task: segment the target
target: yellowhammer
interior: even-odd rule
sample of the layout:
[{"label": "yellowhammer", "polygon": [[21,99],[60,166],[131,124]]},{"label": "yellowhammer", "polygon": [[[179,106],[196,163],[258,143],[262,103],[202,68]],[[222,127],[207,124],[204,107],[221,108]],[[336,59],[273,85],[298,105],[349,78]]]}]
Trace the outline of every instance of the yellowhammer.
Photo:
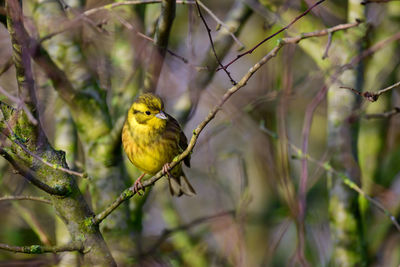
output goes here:
[{"label": "yellowhammer", "polygon": [[[138,193],[139,187],[143,187],[140,180],[147,174],[153,175],[162,169],[165,171],[169,168],[169,164],[175,157],[186,149],[187,145],[187,139],[178,122],[171,116],[164,112],[164,106],[162,100],[154,94],[147,93],[139,96],[129,109],[128,115],[123,128],[122,137],[122,141],[124,149],[130,161],[139,169],[144,172],[134,183],[134,188]],[[182,169],[182,164],[180,163],[172,169],[168,176],[169,186],[171,194],[175,196],[187,195],[192,196],[196,194],[195,191],[188,181]],[[190,157],[183,159],[186,166],[190,167]]]}]

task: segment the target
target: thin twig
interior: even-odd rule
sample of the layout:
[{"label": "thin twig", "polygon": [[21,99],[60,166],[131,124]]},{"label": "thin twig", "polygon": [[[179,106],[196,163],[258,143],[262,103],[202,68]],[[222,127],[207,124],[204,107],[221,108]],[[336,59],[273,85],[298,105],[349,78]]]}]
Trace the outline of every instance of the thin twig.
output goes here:
[{"label": "thin twig", "polygon": [[332,42],[333,33],[329,33],[328,36],[328,40],[324,53],[322,57],[322,59],[326,59],[328,57],[328,53],[331,46]]},{"label": "thin twig", "polygon": [[[125,20],[125,19],[115,12],[112,12],[113,15],[119,20],[121,24],[127,28],[127,29],[132,31],[140,37],[154,44],[154,39],[142,33],[135,28],[132,24]],[[188,65],[198,70],[203,69],[207,69],[204,67],[196,66],[192,64],[184,57],[172,51],[171,49],[167,48],[167,52],[174,57],[175,57],[182,61],[183,63]]]},{"label": "thin twig", "polygon": [[142,252],[140,256],[152,255],[161,245],[165,240],[173,234],[179,231],[184,231],[203,223],[207,222],[214,219],[230,215],[234,215],[235,211],[234,210],[230,210],[209,216],[203,217],[196,219],[189,223],[175,227],[176,228],[167,229],[163,230],[157,241],[152,245],[150,249],[143,253]]},{"label": "thin twig", "polygon": [[380,95],[393,89],[400,86],[400,82],[398,82],[394,84],[378,91],[376,92],[364,91],[366,92],[360,92],[356,90],[353,88],[345,86],[340,86],[339,88],[351,90],[353,92],[371,102],[373,102],[377,101],[380,96]]},{"label": "thin twig", "polygon": [[6,62],[0,69],[0,76],[6,72],[13,64],[13,59],[11,56]]},{"label": "thin twig", "polygon": [[33,125],[37,125],[38,123],[38,122],[28,108],[23,100],[10,94],[1,86],[0,87],[0,93],[4,94],[9,100],[17,104],[18,110],[22,107],[22,108],[25,112],[29,120]]},{"label": "thin twig", "polygon": [[218,56],[215,49],[213,40],[211,34],[211,30],[208,25],[203,15],[202,15],[200,7],[197,1],[197,0],[196,1],[196,6],[200,17],[203,23],[206,28],[210,42],[212,50],[217,61],[220,67],[221,68],[222,68],[229,78],[232,84],[236,86],[236,82],[232,77],[230,73],[224,65],[223,65]]},{"label": "thin twig", "polygon": [[232,60],[227,64],[217,69],[218,72],[221,68],[225,70],[232,64],[242,57],[248,54],[250,54],[260,46],[272,38],[291,27],[294,23],[307,14],[315,7],[324,2],[326,0],[320,0],[310,7],[305,11],[294,19],[286,26],[269,36],[257,44],[252,48],[236,56],[236,58]]},{"label": "thin twig", "polygon": [[[76,23],[88,16],[92,15],[101,11],[108,11],[113,9],[117,7],[129,5],[150,4],[158,3],[156,4],[158,4],[162,2],[162,0],[137,0],[133,1],[127,1],[117,2],[90,9],[85,11],[79,15],[74,18],[65,25],[64,25],[62,29],[59,30],[49,34],[39,39],[39,43],[43,42],[53,37],[66,31],[75,26]],[[193,1],[177,0],[175,4],[194,4],[194,2]]]},{"label": "thin twig", "polygon": [[386,112],[380,113],[376,113],[364,114],[362,117],[362,118],[367,119],[376,119],[387,118],[391,118],[391,117],[400,113],[400,107],[395,107],[391,110]]},{"label": "thin twig", "polygon": [[216,16],[206,5],[199,0],[197,0],[197,2],[217,23],[227,30],[227,31],[232,38],[239,46],[239,50],[243,49],[245,46],[232,32],[230,27]]},{"label": "thin twig", "polygon": [[[309,135],[311,128],[313,116],[315,111],[317,107],[322,101],[325,97],[329,87],[326,83],[321,89],[313,99],[311,103],[307,107],[306,113],[303,126],[302,135],[302,148],[301,153],[307,155],[308,151],[308,147]],[[306,195],[308,179],[308,173],[307,160],[304,156],[301,161],[302,167],[299,190],[299,199],[300,215],[304,216],[305,209],[306,205]],[[344,71],[355,67],[361,60],[370,55],[379,50],[372,49],[366,53],[363,52],[360,57],[358,56],[352,59],[349,64],[345,64],[340,68],[332,75],[330,79],[330,83],[333,84],[339,77]],[[382,93],[387,91],[395,87],[397,85],[394,85],[387,88],[381,90]],[[359,94],[361,94],[356,90],[349,88]],[[385,40],[384,45],[389,44]],[[355,22],[360,23],[360,20]],[[384,47],[379,45],[380,48]]]},{"label": "thin twig", "polygon": [[[395,216],[378,201],[368,195],[355,183],[345,174],[335,170],[328,162],[322,162],[305,153],[298,147],[294,144],[288,140],[288,143],[291,149],[296,153],[296,157],[300,159],[304,158],[309,161],[324,169],[325,171],[329,172],[342,179],[343,183],[356,192],[365,198],[369,201],[389,218],[398,231],[400,232],[400,226]],[[260,129],[264,132],[274,138],[280,138],[277,134],[269,130],[265,131],[261,128]]]},{"label": "thin twig", "polygon": [[5,244],[0,244],[0,249],[6,250],[12,252],[18,253],[33,254],[54,253],[64,252],[71,251],[78,251],[83,252],[84,248],[82,242],[75,241],[65,245],[57,246],[44,246],[40,245],[22,246],[13,246]]},{"label": "thin twig", "polygon": [[0,197],[0,202],[2,201],[6,201],[23,200],[28,200],[40,202],[48,204],[52,204],[52,202],[47,198],[42,197],[28,196],[2,196],[4,197]]},{"label": "thin twig", "polygon": [[[353,23],[340,25],[320,31],[303,34],[299,37],[285,38],[281,40],[275,48],[274,48],[257,63],[252,67],[248,71],[237,84],[228,89],[219,102],[209,113],[205,119],[201,122],[193,132],[193,134],[188,146],[185,151],[175,158],[168,170],[172,169],[191,153],[197,141],[199,135],[207,124],[213,119],[224,104],[231,96],[241,88],[245,86],[248,81],[255,72],[271,59],[276,56],[279,50],[285,45],[291,43],[296,43],[304,39],[316,36],[321,36],[326,35],[330,32],[346,29],[357,26],[359,22]],[[95,225],[99,224],[109,215],[122,203],[136,194],[130,187],[122,192],[118,198],[101,212],[97,215],[92,220]],[[163,177],[164,173],[160,170],[157,174],[143,182],[143,188],[151,186],[158,180]]]},{"label": "thin twig", "polygon": [[359,4],[364,5],[374,3],[386,3],[391,2],[398,1],[400,0],[365,0],[363,1]]}]

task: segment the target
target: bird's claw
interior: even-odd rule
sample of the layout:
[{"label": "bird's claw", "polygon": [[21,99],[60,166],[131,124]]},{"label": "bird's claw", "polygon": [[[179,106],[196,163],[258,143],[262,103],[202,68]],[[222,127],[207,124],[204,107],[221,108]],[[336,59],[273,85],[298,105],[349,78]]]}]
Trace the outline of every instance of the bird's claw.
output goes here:
[{"label": "bird's claw", "polygon": [[[137,179],[134,183],[134,184],[131,188],[132,191],[138,193],[141,197],[145,191],[145,188],[141,182],[141,178],[142,179],[144,175],[143,175]],[[144,192],[140,192],[141,189]]]},{"label": "bird's claw", "polygon": [[166,174],[167,174],[168,178],[170,178],[172,176],[169,171],[170,167],[170,164],[168,163],[166,163],[162,168],[163,173]]}]

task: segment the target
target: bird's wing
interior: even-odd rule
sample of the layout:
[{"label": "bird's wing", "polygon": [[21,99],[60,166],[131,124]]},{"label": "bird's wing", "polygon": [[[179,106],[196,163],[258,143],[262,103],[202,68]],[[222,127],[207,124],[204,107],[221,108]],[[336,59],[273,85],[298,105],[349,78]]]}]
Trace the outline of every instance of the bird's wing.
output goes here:
[{"label": "bird's wing", "polygon": [[[180,152],[183,152],[188,146],[187,142],[187,138],[185,135],[176,119],[171,116],[168,114],[167,114],[169,122],[171,123],[171,127],[172,125],[179,133],[179,144],[178,142],[179,147],[182,151]],[[190,155],[184,159],[184,161],[185,165],[189,167],[190,167]]]}]

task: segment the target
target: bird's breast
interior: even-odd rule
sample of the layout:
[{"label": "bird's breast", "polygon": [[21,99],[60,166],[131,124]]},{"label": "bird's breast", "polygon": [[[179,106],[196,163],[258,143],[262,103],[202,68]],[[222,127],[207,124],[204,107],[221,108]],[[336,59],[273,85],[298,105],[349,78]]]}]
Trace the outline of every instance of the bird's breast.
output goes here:
[{"label": "bird's breast", "polygon": [[128,124],[125,124],[122,135],[122,140],[124,149],[132,163],[138,168],[144,172],[150,174],[154,174],[160,170],[164,164],[172,161],[175,156],[179,153],[177,143],[177,141],[171,138],[171,134],[166,134],[161,131],[153,131],[144,127],[129,126]]}]

